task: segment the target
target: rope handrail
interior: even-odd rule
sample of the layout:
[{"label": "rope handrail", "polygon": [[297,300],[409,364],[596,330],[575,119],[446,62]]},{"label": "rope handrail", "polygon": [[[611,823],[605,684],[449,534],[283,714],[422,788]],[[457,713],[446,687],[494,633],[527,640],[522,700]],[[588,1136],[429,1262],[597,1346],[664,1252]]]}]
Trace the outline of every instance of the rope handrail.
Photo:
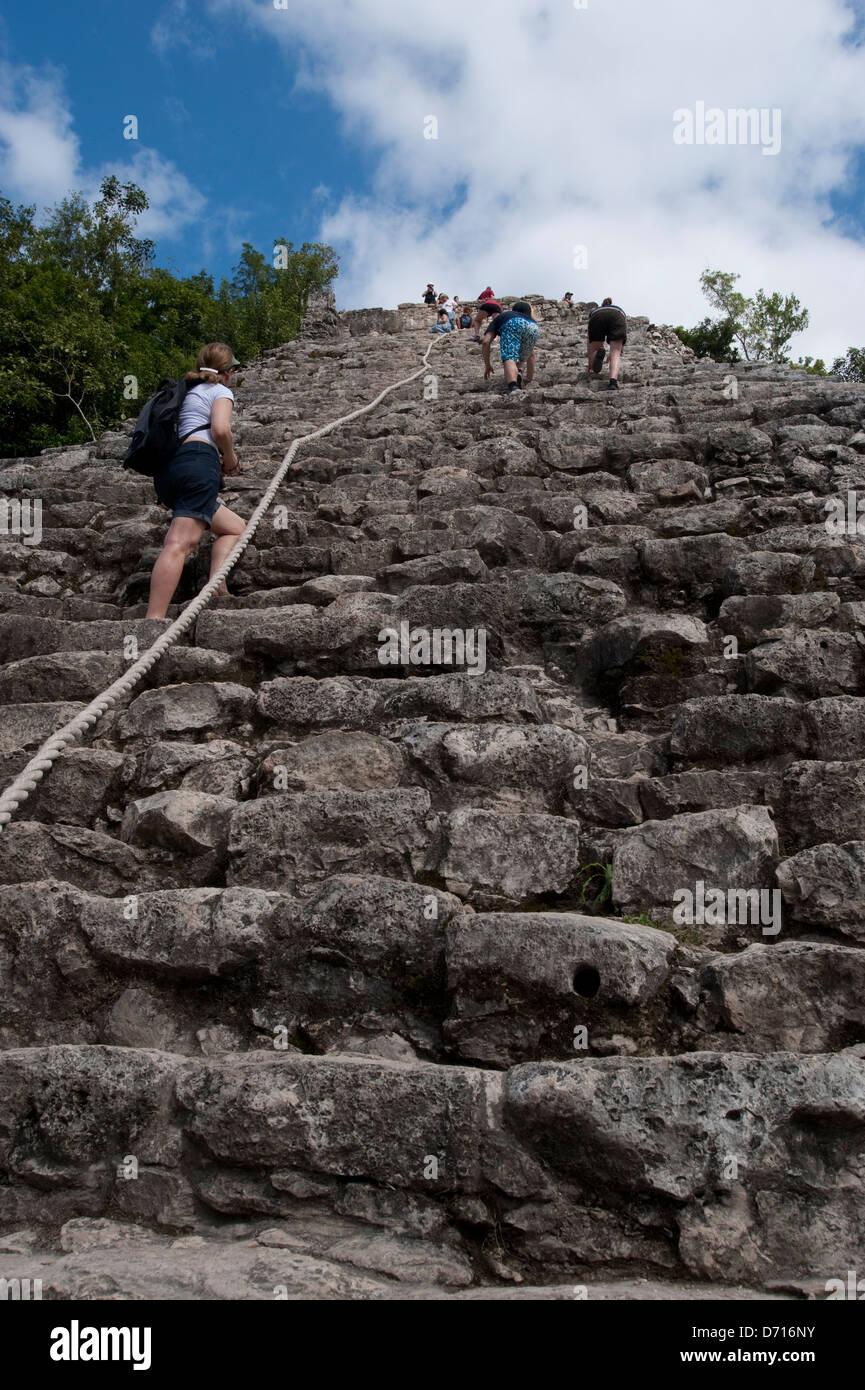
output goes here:
[{"label": "rope handrail", "polygon": [[241,558],[272,502],[296,454],[300,447],[373,410],[393,391],[411,382],[427,370],[429,353],[436,344],[434,338],[423,355],[421,367],[385,388],[370,402],[293,441],[237,543],[219,569],[185,610],[128,670],[73,718],[42,744],[38,751],[0,797],[0,832],[68,745],[76,740],[134,688],[164,654],[191,625]]}]

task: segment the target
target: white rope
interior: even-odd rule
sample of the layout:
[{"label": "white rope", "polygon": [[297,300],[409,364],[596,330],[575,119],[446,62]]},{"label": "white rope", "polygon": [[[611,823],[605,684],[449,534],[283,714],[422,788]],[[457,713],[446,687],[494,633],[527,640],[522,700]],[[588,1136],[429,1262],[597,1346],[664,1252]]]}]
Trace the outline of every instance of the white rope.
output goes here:
[{"label": "white rope", "polygon": [[36,754],[0,798],[0,832],[64,749],[73,742],[132,690],[164,654],[191,625],[238,562],[271,504],[298,450],[301,446],[374,409],[393,391],[413,381],[427,369],[429,354],[435,344],[435,338],[422,357],[423,365],[416,371],[387,387],[369,403],[293,441],[264,495],[252,515],[240,539],[222,565],[188,607],[128,670],[75,717],[44,742]]}]

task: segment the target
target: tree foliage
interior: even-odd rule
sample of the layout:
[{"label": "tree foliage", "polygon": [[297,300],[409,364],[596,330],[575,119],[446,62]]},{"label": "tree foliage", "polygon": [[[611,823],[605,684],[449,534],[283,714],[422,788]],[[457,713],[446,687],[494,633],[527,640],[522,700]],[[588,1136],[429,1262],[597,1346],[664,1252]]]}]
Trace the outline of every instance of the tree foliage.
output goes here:
[{"label": "tree foliage", "polygon": [[832,375],[838,377],[844,381],[861,382],[865,381],[865,347],[859,348],[850,347],[844,357],[835,358],[832,369]]},{"label": "tree foliage", "polygon": [[328,288],[338,272],[337,258],[330,246],[306,243],[298,249],[285,241],[276,244],[272,262],[247,242],[231,277],[223,279],[217,291],[207,271],[181,278],[154,264],[154,244],[135,235],[136,221],[149,204],[142,189],[111,176],[102,182],[99,199],[91,205],[79,193],[68,196],[37,226],[34,207],[14,206],[0,195],[0,452],[6,456],[27,456],[47,446],[87,441],[120,419],[135,414],[162,377],[187,371],[203,341],[225,339],[242,361],[298,335],[310,292]]},{"label": "tree foliage", "polygon": [[701,287],[710,304],[722,317],[722,322],[732,324],[732,338],[741,348],[746,361],[788,362],[787,350],[793,336],[808,327],[809,314],[795,295],[782,296],[778,291],[768,295],[761,288],[752,299],[745,298],[735,287],[740,277],[737,273],[707,270],[700,277]]},{"label": "tree foliage", "polygon": [[718,362],[733,363],[740,360],[740,354],[733,342],[735,325],[729,318],[714,320],[708,316],[691,330],[678,326],[674,330],[684,343],[694,351],[698,357],[708,357]]}]

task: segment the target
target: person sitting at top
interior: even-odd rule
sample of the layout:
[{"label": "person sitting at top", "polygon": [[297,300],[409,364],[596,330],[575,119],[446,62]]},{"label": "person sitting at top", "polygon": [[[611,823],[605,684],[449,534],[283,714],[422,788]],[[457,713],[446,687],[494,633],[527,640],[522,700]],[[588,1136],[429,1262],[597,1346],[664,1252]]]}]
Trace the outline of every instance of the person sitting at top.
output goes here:
[{"label": "person sitting at top", "polygon": [[451,328],[454,328],[454,302],[445,291],[438,295],[438,304],[439,310],[444,310],[447,315]]},{"label": "person sitting at top", "polygon": [[[205,530],[209,528],[215,538],[211,551],[210,577],[220,568],[246,528],[245,520],[220,503],[218,495],[222,478],[240,473],[240,466],[234,451],[231,423],[234,395],[230,387],[234,370],[239,365],[230,347],[221,342],[210,342],[200,349],[194,370],[186,374],[187,391],[178,418],[179,448],[172,458],[155,472],[153,480],[158,502],[172,510],[172,520],[151,576],[147,618],[164,618],[181,577],[186,558],[194,553]],[[218,593],[228,596],[225,584]]]},{"label": "person sitting at top", "polygon": [[451,332],[455,326],[453,320],[442,306],[437,313],[435,326],[429,329],[429,334],[439,334]]},{"label": "person sitting at top", "polygon": [[619,390],[618,379],[622,352],[627,340],[627,320],[624,311],[607,296],[600,306],[590,313],[588,323],[588,375],[599,375],[605,358],[605,342],[610,344],[609,373],[609,390]]},{"label": "person sitting at top", "polygon": [[574,308],[573,299],[573,292],[568,292],[564,293],[562,302],[570,308]]},{"label": "person sitting at top", "polygon": [[526,367],[525,381],[527,385],[533,380],[535,363],[534,350],[541,331],[532,314],[532,307],[526,300],[515,301],[511,311],[504,311],[495,316],[489,323],[482,340],[482,349],[485,369],[484,376],[487,381],[492,375],[490,356],[491,344],[498,335],[500,342],[500,348],[507,393],[512,394],[522,387],[523,380],[521,368]]},{"label": "person sitting at top", "polygon": [[422,297],[423,302],[429,306],[434,306],[436,303],[436,296],[433,284],[429,283]]},{"label": "person sitting at top", "polygon": [[494,293],[491,287],[487,286],[477,297],[479,301],[485,301],[495,298]]}]

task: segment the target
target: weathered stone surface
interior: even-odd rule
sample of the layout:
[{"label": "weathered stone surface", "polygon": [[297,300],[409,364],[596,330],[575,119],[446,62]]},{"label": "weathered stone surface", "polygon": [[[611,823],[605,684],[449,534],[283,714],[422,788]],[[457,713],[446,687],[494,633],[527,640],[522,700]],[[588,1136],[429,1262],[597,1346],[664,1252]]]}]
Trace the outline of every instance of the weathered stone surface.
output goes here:
[{"label": "weathered stone surface", "polygon": [[128,664],[120,653],[107,653],[95,651],[77,652],[73,651],[34,656],[11,662],[0,671],[0,700],[8,704],[29,703],[48,700],[90,701],[122,674]]},{"label": "weathered stone surface", "polygon": [[128,739],[160,737],[169,734],[186,734],[197,731],[223,729],[229,732],[248,718],[255,706],[254,694],[241,685],[226,682],[168,686],[145,692],[134,700],[120,720],[121,736]]},{"label": "weathered stone surface", "polygon": [[814,560],[807,556],[752,550],[749,554],[740,556],[732,562],[723,577],[724,592],[729,595],[789,595],[803,592],[812,585],[816,568]]},{"label": "weathered stone surface", "polygon": [[153,876],[142,853],[110,836],[76,826],[63,824],[49,825],[21,820],[12,823],[3,830],[3,852],[0,858],[0,883],[29,882],[34,872],[107,895],[122,895],[141,887],[156,887]]},{"label": "weathered stone surface", "polygon": [[162,791],[130,804],[123,818],[122,836],[127,843],[140,845],[153,844],[193,854],[224,853],[227,844],[229,824],[237,803],[229,798],[191,790]]},{"label": "weathered stone surface", "polygon": [[750,690],[781,694],[792,693],[806,699],[853,692],[861,688],[863,676],[862,652],[855,638],[846,634],[819,629],[789,635],[755,647],[744,656],[744,668]]},{"label": "weathered stone surface", "polygon": [[[858,1150],[865,1098],[862,1060],[852,1055],[806,1057],[782,1052],[766,1058],[697,1054],[673,1059],[593,1059],[557,1064],[532,1063],[512,1069],[508,1077],[508,1113],[522,1137],[554,1172],[590,1191],[616,1189],[633,1202],[650,1198],[677,1204],[681,1255],[689,1271],[707,1278],[762,1277],[756,1272],[768,1259],[778,1272],[795,1269],[819,1275],[841,1253],[852,1258],[863,1238],[861,1209],[847,1197],[845,1172]],[[827,1171],[822,1150],[831,1130],[843,1154],[840,1170]],[[740,1155],[738,1187],[723,1175],[724,1154]],[[796,1169],[798,1191],[779,1190],[778,1174]],[[838,1224],[815,1240],[830,1209]],[[793,1220],[794,1213],[812,1212],[809,1221]]]},{"label": "weathered stone surface", "polygon": [[[302,449],[228,586],[131,694],[64,753],[0,834],[0,1068],[12,1057],[0,1122],[0,1239],[8,1263],[37,1256],[53,1298],[303,1298],[565,1298],[593,1270],[589,1297],[771,1297],[775,1287],[823,1296],[826,1278],[865,1263],[860,1188],[865,860],[861,791],[865,541],[826,530],[826,502],[863,489],[864,387],[770,363],[737,363],[738,398],[729,399],[726,365],[696,358],[672,332],[632,316],[619,394],[579,374],[588,307],[536,298],[543,334],[537,380],[509,399],[484,380],[466,334],[434,342],[429,361],[441,394],[428,402],[420,379]],[[43,501],[42,545],[0,545],[0,696],[7,710],[0,760],[7,785],[66,714],[101,692],[168,624],[144,621],[148,571],[166,525],[148,482],[120,468],[132,420],[91,445],[0,463],[0,494]],[[338,314],[326,296],[302,336],[239,372],[235,432],[245,471],[227,484],[226,503],[249,517],[290,438],[310,433],[415,371],[429,342],[426,305]],[[423,633],[484,633],[484,657],[473,664],[439,651],[383,663],[382,632],[404,624]],[[726,891],[724,920],[674,915],[699,882]],[[182,612],[207,577],[207,548],[186,566],[171,615]],[[135,1182],[116,1175],[130,1154],[139,1163]]]},{"label": "weathered stone surface", "polygon": [[[177,1097],[186,1115],[184,1128],[220,1162],[259,1168],[286,1166],[337,1177],[370,1179],[402,1188],[416,1185],[415,1165],[422,1174],[426,1155],[442,1155],[437,1176],[428,1179],[428,1192],[475,1190],[484,1170],[483,1138],[488,1135],[500,1079],[478,1070],[389,1063],[365,1059],[288,1056],[246,1058],[187,1066],[177,1082]],[[493,1182],[506,1180],[506,1173],[490,1173]]]},{"label": "weathered stone surface", "polygon": [[677,711],[670,738],[670,752],[675,758],[713,762],[744,762],[777,754],[805,750],[807,746],[804,711],[794,700],[772,699],[753,694],[701,698],[685,702]]},{"label": "weathered stone surface", "polygon": [[623,832],[613,852],[612,900],[623,906],[643,907],[648,904],[673,907],[673,894],[680,889],[694,890],[698,880],[716,889],[750,889],[770,886],[778,852],[777,832],[767,808],[760,806],[743,806],[730,810],[710,811],[650,822]]},{"label": "weathered stone surface", "polygon": [[56,702],[57,703],[9,705],[4,708],[2,722],[0,726],[0,756],[12,753],[19,749],[28,751],[32,754],[49,737],[78,714],[84,706],[80,703]]},{"label": "weathered stone surface", "polygon": [[477,550],[473,548],[442,552],[438,555],[389,566],[382,573],[380,577],[386,592],[397,594],[414,585],[441,584],[485,579],[488,571]]},{"label": "weathered stone surface", "polygon": [[865,760],[829,762],[807,761],[790,764],[784,775],[780,813],[787,843],[796,849],[830,840],[840,844],[852,840],[865,839]]},{"label": "weathered stone surface", "polygon": [[211,795],[238,798],[247,788],[252,766],[251,758],[244,756],[244,745],[227,740],[215,739],[209,742],[198,744],[174,742],[149,744],[135,763],[126,762],[130,782],[140,791],[149,792],[175,787],[206,792]]},{"label": "weathered stone surface", "polygon": [[776,874],[786,907],[792,920],[807,927],[830,928],[856,940],[865,942],[865,841],[852,841],[842,844],[820,843],[805,849],[779,863]]},{"label": "weathered stone surface", "polygon": [[225,973],[259,957],[266,947],[268,921],[273,910],[272,896],[254,889],[236,888],[226,889],[202,889],[134,895],[133,901],[88,897],[81,906],[80,925],[93,953],[115,966],[125,968],[146,967],[168,976],[196,978]]},{"label": "weathered stone surface", "polygon": [[601,1033],[606,1010],[644,1006],[654,998],[667,976],[677,947],[674,937],[655,929],[576,914],[512,913],[460,914],[447,927],[447,976],[451,1003],[444,1034],[460,1055],[492,1066],[516,1062],[541,1050],[564,1056],[574,1049],[575,1023],[585,1022],[591,1038]]},{"label": "weathered stone surface", "polygon": [[813,700],[803,710],[810,741],[809,754],[818,759],[828,761],[865,758],[865,704],[860,697],[850,695],[846,696],[830,696]]},{"label": "weathered stone surface", "polygon": [[478,810],[455,812],[442,818],[443,847],[438,870],[450,890],[465,895],[494,895],[519,903],[544,893],[564,891],[576,871],[579,841],[579,828],[576,822],[551,815],[500,814]]},{"label": "weathered stone surface", "polygon": [[827,628],[839,616],[841,604],[837,595],[832,593],[813,593],[792,595],[758,594],[745,597],[731,597],[724,600],[719,611],[718,622],[725,634],[730,633],[746,645],[755,645],[765,641],[776,629]]},{"label": "weathered stone surface", "polygon": [[52,769],[50,780],[41,782],[28,801],[29,812],[34,818],[90,825],[105,813],[109,802],[114,802],[120,793],[120,777],[124,762],[122,755],[107,749],[95,749],[70,746],[59,755]]},{"label": "weathered stone surface", "polygon": [[231,818],[229,882],[295,893],[301,885],[315,883],[335,873],[379,873],[397,878],[410,878],[426,861],[435,828],[428,793],[418,789],[359,792],[319,792],[302,795],[276,794],[239,807]]},{"label": "weathered stone surface", "polygon": [[429,774],[437,788],[454,783],[461,799],[475,795],[486,805],[506,810],[548,810],[561,813],[566,803],[568,789],[578,766],[587,767],[589,756],[587,743],[580,735],[556,725],[515,726],[490,722],[452,726],[426,722],[409,728],[403,736],[403,746],[410,760]]},{"label": "weathered stone surface", "polygon": [[843,946],[808,943],[781,942],[771,945],[755,944],[740,953],[715,958],[702,972],[701,983],[705,996],[702,1008],[706,1024],[734,1033],[753,1045],[779,1051],[827,1052],[865,1041],[865,952]]},{"label": "weathered stone surface", "polygon": [[709,638],[703,622],[685,616],[648,614],[625,615],[610,622],[596,634],[589,645],[586,655],[590,671],[600,672],[622,667],[647,650],[665,650],[705,644]]},{"label": "weathered stone surface", "polygon": [[311,790],[326,791],[343,787],[353,791],[393,788],[399,784],[403,772],[404,760],[399,748],[390,741],[362,732],[333,731],[308,738],[297,744],[274,750],[262,764],[257,775],[261,794],[271,789],[297,792]]}]

